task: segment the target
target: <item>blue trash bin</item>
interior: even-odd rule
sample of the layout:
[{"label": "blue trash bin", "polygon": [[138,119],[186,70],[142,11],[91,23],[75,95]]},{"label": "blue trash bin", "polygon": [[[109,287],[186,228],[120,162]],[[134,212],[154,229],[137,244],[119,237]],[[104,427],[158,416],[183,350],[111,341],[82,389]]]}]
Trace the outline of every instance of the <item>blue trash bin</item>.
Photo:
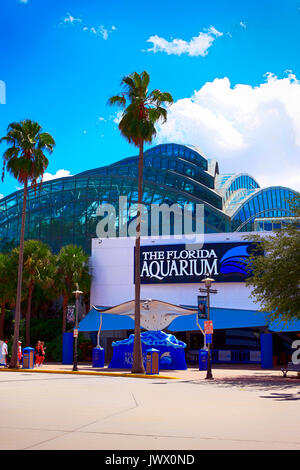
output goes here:
[{"label": "blue trash bin", "polygon": [[34,348],[28,347],[24,348],[23,348],[22,367],[25,369],[33,369],[34,367]]},{"label": "blue trash bin", "polygon": [[104,367],[105,354],[105,350],[103,348],[99,347],[95,347],[94,349],[93,347],[92,360],[92,367]]},{"label": "blue trash bin", "polygon": [[208,351],[206,350],[200,350],[199,353],[199,370],[206,371],[207,369],[208,355]]}]

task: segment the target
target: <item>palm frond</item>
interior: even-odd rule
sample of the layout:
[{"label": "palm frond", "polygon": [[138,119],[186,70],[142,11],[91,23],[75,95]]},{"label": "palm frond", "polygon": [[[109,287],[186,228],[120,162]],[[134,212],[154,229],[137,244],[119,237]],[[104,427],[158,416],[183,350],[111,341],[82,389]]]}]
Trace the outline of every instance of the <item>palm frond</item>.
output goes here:
[{"label": "palm frond", "polygon": [[132,77],[130,75],[128,76],[123,77],[122,82],[121,80],[121,85],[125,85],[124,84],[131,88],[135,88],[135,83]]},{"label": "palm frond", "polygon": [[[109,99],[109,104],[112,105],[116,104],[121,105],[124,109],[122,117],[119,123],[119,129],[124,138],[130,143],[139,146],[141,141],[151,143],[156,134],[155,124],[159,121],[166,122],[167,118],[167,111],[164,106],[173,104],[173,99],[170,93],[161,91],[157,89],[148,94],[148,86],[150,82],[148,71],[144,71],[140,75],[136,72],[122,78],[121,84],[124,90],[124,93],[114,96]],[[128,101],[128,105],[126,105],[126,98]]]},{"label": "palm frond", "polygon": [[167,92],[161,92],[160,90],[156,89],[149,94],[149,99],[151,103],[159,105],[163,103],[173,104],[173,99],[171,94]]},{"label": "palm frond", "polygon": [[142,79],[140,75],[136,72],[135,71],[132,75],[133,81],[134,79],[135,86],[136,88],[140,88],[142,85]]},{"label": "palm frond", "polygon": [[49,133],[41,132],[42,128],[37,122],[27,119],[20,122],[13,122],[9,124],[7,135],[0,139],[0,143],[4,142],[10,145],[3,154],[4,166],[19,182],[23,183],[28,179],[35,185],[38,178],[42,176],[49,163],[44,153],[44,150],[51,154],[55,145],[55,141]]},{"label": "palm frond", "polygon": [[54,140],[52,136],[48,133],[40,133],[39,135],[38,148],[41,149],[45,149],[50,153],[52,153],[55,146],[56,145]]},{"label": "palm frond", "polygon": [[111,97],[108,100],[108,104],[111,106],[115,105],[119,105],[121,107],[125,107],[126,105],[126,100],[124,96],[116,95]]},{"label": "palm frond", "polygon": [[148,73],[149,72],[143,71],[141,74],[141,79],[143,88],[144,88],[146,91],[150,82],[150,77]]}]

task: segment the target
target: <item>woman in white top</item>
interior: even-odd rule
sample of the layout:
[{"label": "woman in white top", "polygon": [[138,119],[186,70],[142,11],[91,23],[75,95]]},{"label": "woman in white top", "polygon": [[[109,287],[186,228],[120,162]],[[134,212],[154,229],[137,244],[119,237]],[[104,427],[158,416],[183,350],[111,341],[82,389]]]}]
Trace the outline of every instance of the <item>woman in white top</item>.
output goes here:
[{"label": "woman in white top", "polygon": [[2,345],[2,361],[3,365],[7,366],[7,357],[8,353],[7,340],[4,340],[3,344]]}]

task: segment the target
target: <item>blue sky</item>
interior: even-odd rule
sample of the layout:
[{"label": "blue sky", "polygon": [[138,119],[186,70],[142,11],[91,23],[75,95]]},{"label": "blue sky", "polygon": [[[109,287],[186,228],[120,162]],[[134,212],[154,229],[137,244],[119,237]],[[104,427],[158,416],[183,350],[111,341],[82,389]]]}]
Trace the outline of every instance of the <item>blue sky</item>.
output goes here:
[{"label": "blue sky", "polygon": [[[163,127],[159,127],[157,142],[171,141],[198,145],[209,158],[217,158],[222,172],[245,171],[254,175],[264,185],[279,184],[300,189],[299,161],[300,131],[299,125],[300,91],[299,49],[300,39],[300,0],[275,1],[267,0],[238,1],[228,0],[156,1],[148,2],[117,0],[0,0],[0,26],[1,46],[0,79],[6,86],[6,104],[0,104],[0,135],[4,136],[8,123],[26,118],[35,120],[56,139],[56,147],[47,170],[49,177],[62,170],[75,174],[81,171],[111,163],[137,152],[120,135],[115,121],[117,109],[107,107],[107,99],[120,91],[120,79],[131,72],[147,70],[151,78],[150,88],[159,88],[172,93],[175,103],[170,111],[170,121]],[[0,183],[0,194],[6,195],[15,190],[18,184],[6,174],[4,183]]]}]

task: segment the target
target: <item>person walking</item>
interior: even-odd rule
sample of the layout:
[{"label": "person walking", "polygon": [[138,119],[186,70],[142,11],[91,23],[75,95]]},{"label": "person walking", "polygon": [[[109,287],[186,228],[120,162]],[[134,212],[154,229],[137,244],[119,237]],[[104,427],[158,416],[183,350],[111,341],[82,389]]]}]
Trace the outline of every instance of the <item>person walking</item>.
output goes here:
[{"label": "person walking", "polygon": [[6,368],[7,366],[8,368],[8,349],[7,342],[6,338],[3,342],[2,347],[2,352],[3,362]]},{"label": "person walking", "polygon": [[40,365],[44,365],[43,364],[45,360],[45,353],[46,347],[44,346],[44,342],[41,342],[40,351],[41,357],[40,361]]},{"label": "person walking", "polygon": [[2,340],[0,340],[0,366],[4,366],[5,365],[4,363],[4,359],[2,353],[2,348],[4,341]]},{"label": "person walking", "polygon": [[40,356],[41,358],[40,353],[41,343],[39,340],[36,344],[35,349],[35,366],[39,366],[40,364]]},{"label": "person walking", "polygon": [[21,364],[22,360],[22,342],[20,341],[18,341],[18,357],[19,365]]}]

